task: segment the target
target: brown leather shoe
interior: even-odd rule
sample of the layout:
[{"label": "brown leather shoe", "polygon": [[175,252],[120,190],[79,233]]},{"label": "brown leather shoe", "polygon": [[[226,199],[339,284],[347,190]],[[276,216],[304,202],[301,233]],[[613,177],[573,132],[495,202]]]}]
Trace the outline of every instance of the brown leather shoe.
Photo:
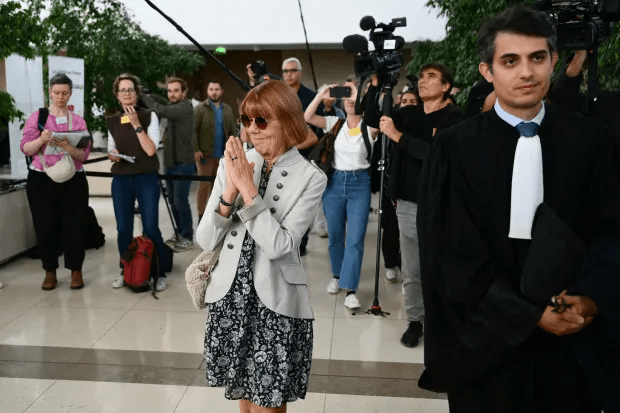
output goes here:
[{"label": "brown leather shoe", "polygon": [[56,288],[57,284],[57,282],[56,271],[46,271],[45,279],[44,280],[41,287],[44,290],[52,290]]},{"label": "brown leather shoe", "polygon": [[82,271],[72,271],[71,274],[71,283],[70,288],[75,290],[76,289],[80,289],[84,287],[84,284],[82,275]]}]

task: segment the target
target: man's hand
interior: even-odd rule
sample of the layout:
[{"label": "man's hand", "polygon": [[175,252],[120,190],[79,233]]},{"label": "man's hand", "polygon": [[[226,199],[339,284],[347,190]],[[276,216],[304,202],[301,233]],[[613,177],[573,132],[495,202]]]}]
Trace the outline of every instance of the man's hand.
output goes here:
[{"label": "man's hand", "polygon": [[585,324],[588,325],[598,314],[598,309],[594,300],[589,297],[584,296],[572,295],[567,295],[565,290],[559,297],[559,298],[563,299],[565,303],[568,307],[566,311],[571,312],[580,316],[585,319]]},{"label": "man's hand", "polygon": [[387,116],[382,116],[380,120],[380,131],[385,134],[389,138],[395,142],[398,143],[401,137],[402,137],[402,133],[395,128],[393,120]]},{"label": "man's hand", "polygon": [[573,334],[582,330],[586,325],[586,319],[583,317],[571,311],[567,311],[560,313],[554,311],[555,307],[551,306],[547,306],[541,318],[537,323],[537,326],[550,333],[559,336]]},{"label": "man's hand", "polygon": [[250,86],[255,86],[257,81],[255,73],[252,71],[251,66],[252,64],[250,63],[246,65],[247,73]]},{"label": "man's hand", "polygon": [[203,153],[201,151],[197,151],[194,156],[195,158],[195,162],[197,163],[201,162],[201,161],[204,157]]},{"label": "man's hand", "polygon": [[578,76],[581,71],[587,57],[587,50],[577,50],[573,58],[566,68],[566,77],[574,77]]}]

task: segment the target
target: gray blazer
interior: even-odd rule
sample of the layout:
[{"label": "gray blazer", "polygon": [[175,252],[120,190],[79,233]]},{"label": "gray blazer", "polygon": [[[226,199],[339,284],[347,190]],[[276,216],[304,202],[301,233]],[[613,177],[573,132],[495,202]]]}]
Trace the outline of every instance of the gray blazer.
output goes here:
[{"label": "gray blazer", "polygon": [[[221,300],[230,289],[234,280],[246,231],[250,233],[255,241],[254,274],[254,285],[261,302],[272,311],[292,318],[313,319],[313,313],[309,299],[307,275],[301,263],[299,252],[299,245],[302,237],[312,222],[327,184],[327,177],[323,172],[300,155],[295,147],[280,156],[273,168],[264,198],[258,197],[248,206],[227,218],[219,216],[219,198],[227,184],[224,162],[220,162],[213,190],[196,233],[197,243],[205,250],[214,250],[223,239],[223,247],[207,288],[205,302],[212,303]],[[263,159],[254,149],[246,153],[249,162],[254,162],[254,182],[258,188]],[[244,205],[240,195],[234,203]]]}]

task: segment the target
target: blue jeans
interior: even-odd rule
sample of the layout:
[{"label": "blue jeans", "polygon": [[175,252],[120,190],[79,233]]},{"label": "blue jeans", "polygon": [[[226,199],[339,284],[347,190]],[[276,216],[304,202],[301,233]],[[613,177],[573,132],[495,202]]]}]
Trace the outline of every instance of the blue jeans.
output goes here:
[{"label": "blue jeans", "polygon": [[323,195],[323,206],[328,225],[329,243],[329,252],[332,272],[334,276],[340,278],[339,284],[341,288],[349,290],[356,290],[359,284],[364,247],[364,241],[368,221],[371,195],[370,176],[368,170],[346,171],[335,170]]},{"label": "blue jeans", "polygon": [[[179,236],[186,239],[193,240],[193,223],[189,199],[190,188],[192,181],[180,181],[166,180],[167,191],[170,201],[172,213],[177,227]],[[166,175],[192,175],[196,173],[196,168],[194,164],[182,164],[166,168]]]},{"label": "blue jeans", "polygon": [[118,240],[118,249],[121,256],[125,253],[133,237],[134,225],[134,211],[135,201],[137,198],[143,227],[143,233],[154,243],[160,265],[159,277],[166,277],[164,270],[168,265],[164,242],[158,224],[160,189],[157,174],[115,175],[112,181],[112,195],[115,214],[117,222]]}]

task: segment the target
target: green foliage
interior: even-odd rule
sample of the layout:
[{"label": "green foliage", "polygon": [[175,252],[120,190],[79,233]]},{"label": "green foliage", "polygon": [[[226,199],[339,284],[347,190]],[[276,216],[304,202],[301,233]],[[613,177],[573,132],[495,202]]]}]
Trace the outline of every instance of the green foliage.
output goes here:
[{"label": "green foliage", "polygon": [[[117,101],[112,91],[113,80],[117,75],[126,72],[139,76],[143,85],[153,86],[167,75],[178,73],[192,73],[205,63],[199,54],[192,53],[179,46],[172,46],[159,37],[150,35],[142,31],[122,3],[116,0],[47,0],[43,2],[50,15],[43,21],[49,37],[42,55],[55,54],[57,50],[66,49],[68,57],[84,58],[85,68],[85,118],[91,130],[106,131],[105,122],[102,116],[93,116],[93,108],[99,111],[117,107]],[[32,5],[41,4],[41,0],[31,0]]]},{"label": "green foliage", "polygon": [[[27,58],[34,58],[36,54],[33,44],[41,43],[45,37],[45,32],[41,26],[38,15],[29,9],[22,10],[20,3],[16,1],[9,1],[5,3],[0,3],[0,61],[14,53],[21,55]],[[16,109],[13,98],[3,91],[0,91],[0,119],[11,122],[17,120],[24,121],[24,114],[20,111]]]},{"label": "green foliage", "polygon": [[[451,69],[457,85],[463,88],[468,88],[481,77],[478,70],[479,59],[476,48],[477,32],[482,23],[490,17],[517,3],[515,0],[428,0],[426,6],[436,9],[440,16],[447,17],[446,34],[444,40],[437,42],[427,41],[416,43],[413,49],[413,56],[408,68],[411,74],[417,75],[421,66],[431,62],[444,64]],[[459,104],[463,104],[466,99],[467,93],[458,93],[457,98]],[[524,3],[532,3],[529,0]]]},{"label": "green foliage", "polygon": [[620,89],[620,79],[618,75],[620,58],[620,24],[616,23],[613,30],[611,38],[599,47],[599,83],[600,89],[612,90],[616,90]]},{"label": "green foliage", "polygon": [[[417,75],[420,67],[426,63],[433,62],[442,63],[451,69],[455,78],[456,84],[464,88],[465,92],[457,95],[457,100],[462,106],[465,102],[468,88],[480,77],[478,69],[479,59],[476,48],[477,32],[484,20],[518,3],[532,4],[532,0],[523,2],[512,0],[428,0],[426,6],[436,9],[440,15],[447,18],[446,33],[444,40],[438,42],[426,41],[415,43],[413,49],[413,57],[408,67],[409,73]],[[599,84],[601,89],[614,90],[620,89],[620,64],[620,24],[615,24],[611,38],[599,47]],[[556,71],[560,70],[559,66]]]},{"label": "green foliage", "polygon": [[[164,39],[145,33],[135,22],[123,4],[117,0],[24,0],[28,8],[23,11],[16,0],[0,6],[0,34],[0,57],[15,53],[31,58],[36,54],[43,56],[45,64],[49,55],[55,55],[63,49],[68,57],[83,58],[85,67],[84,104],[85,119],[91,131],[106,131],[104,116],[92,114],[117,107],[117,101],[112,91],[113,80],[119,74],[128,72],[139,76],[143,85],[150,85],[155,92],[157,82],[164,80],[165,76],[180,73],[192,73],[205,63],[200,55],[187,51],[183,47],[170,45]],[[37,46],[36,52],[28,46],[32,43]],[[46,16],[42,21],[38,16]],[[46,76],[43,84],[47,84]]]}]

